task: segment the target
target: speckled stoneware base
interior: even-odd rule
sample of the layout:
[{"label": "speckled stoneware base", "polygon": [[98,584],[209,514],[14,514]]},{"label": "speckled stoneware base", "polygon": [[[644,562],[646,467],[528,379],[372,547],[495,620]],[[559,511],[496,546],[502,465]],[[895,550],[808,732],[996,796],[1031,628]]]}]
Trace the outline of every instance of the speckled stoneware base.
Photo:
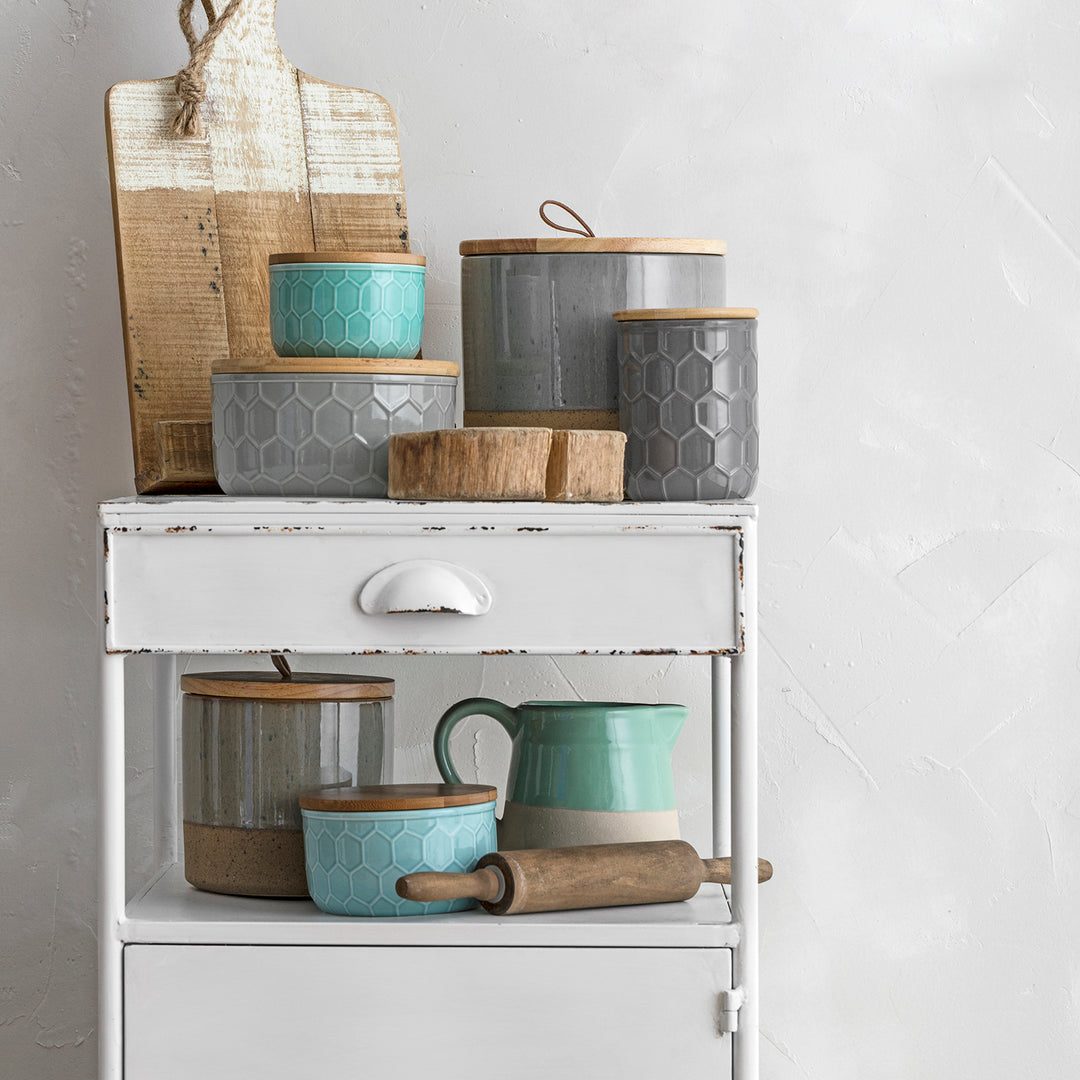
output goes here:
[{"label": "speckled stoneware base", "polygon": [[620,323],[620,425],[627,436],[626,493],[629,500],[678,501],[745,499],[754,491],[758,470],[756,319],[694,319],[631,321]]},{"label": "speckled stoneware base", "polygon": [[457,378],[423,375],[309,374],[268,372],[259,374],[219,374],[213,376],[213,428],[215,469],[218,482],[226,495],[362,497],[386,497],[389,439],[393,433],[454,427]]},{"label": "speckled stoneware base", "polygon": [[619,392],[618,333],[611,316],[617,309],[722,306],[725,301],[725,256],[715,255],[620,252],[545,253],[465,256],[462,260],[462,319],[465,407],[470,412],[577,410],[616,410]]},{"label": "speckled stoneware base", "polygon": [[476,905],[473,899],[420,903],[399,898],[394,888],[399,877],[419,870],[470,873],[483,855],[496,850],[495,801],[480,804],[403,811],[325,812],[302,809],[308,891],[318,907],[331,914],[358,916],[398,916],[432,914],[469,909]]}]

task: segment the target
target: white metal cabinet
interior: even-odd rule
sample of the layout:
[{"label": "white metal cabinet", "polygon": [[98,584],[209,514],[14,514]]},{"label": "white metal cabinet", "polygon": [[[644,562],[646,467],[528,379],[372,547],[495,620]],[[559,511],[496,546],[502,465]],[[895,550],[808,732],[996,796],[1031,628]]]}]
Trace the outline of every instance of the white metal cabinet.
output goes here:
[{"label": "white metal cabinet", "polygon": [[[239,1076],[284,1080],[313,1076],[511,1076],[524,1080],[549,1080],[554,1077],[624,1080],[632,1061],[642,1077],[727,1076],[723,1043],[714,1035],[717,992],[730,985],[728,968],[704,949],[303,947],[131,945],[124,951],[126,1080],[231,1080]],[[559,1008],[569,995],[578,1002],[574,1009]]]},{"label": "white metal cabinet", "polygon": [[[451,1078],[474,1074],[463,1051],[490,1038],[493,1008],[500,1019],[500,1053],[513,1042],[562,1075],[732,1075],[741,1080],[757,1076],[756,719],[756,514],[753,506],[709,504],[564,505],[145,498],[109,502],[101,506],[102,730],[101,1080],[231,1075],[295,1076],[279,1033],[287,1022],[326,1047],[327,1062],[296,1057],[307,1072],[355,1052],[357,1064],[415,1059]],[[318,912],[312,904],[215,896],[188,888],[176,862],[175,653],[273,650],[336,653],[400,652],[703,653],[713,654],[714,854],[726,854],[730,830],[734,872],[730,904],[716,885],[684,904],[497,918],[478,912],[409,919],[341,919]],[[161,871],[135,898],[125,901],[123,657],[132,652],[156,652],[157,832]],[[282,990],[292,982],[343,988],[354,975],[365,1027],[344,1030],[348,1008]],[[388,614],[360,598],[365,585],[387,568],[403,568],[407,613]],[[460,982],[446,1000],[409,1017],[407,985],[426,985],[452,967]],[[463,615],[459,584],[427,572],[436,564],[474,584],[485,600]],[[248,1036],[232,1039],[224,1015],[231,1006]],[[560,1059],[559,1041],[574,1049],[577,1067]],[[385,992],[372,992],[366,980],[382,971]],[[257,1065],[244,1059],[245,1045],[262,1047]],[[262,999],[275,986],[272,1007]]]}]

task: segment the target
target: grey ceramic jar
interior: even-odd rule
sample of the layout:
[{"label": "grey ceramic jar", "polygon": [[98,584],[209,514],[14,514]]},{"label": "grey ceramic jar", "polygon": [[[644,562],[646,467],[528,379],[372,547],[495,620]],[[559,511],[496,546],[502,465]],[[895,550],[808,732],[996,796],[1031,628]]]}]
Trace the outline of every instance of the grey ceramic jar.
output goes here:
[{"label": "grey ceramic jar", "polygon": [[720,241],[589,237],[467,241],[462,243],[462,326],[465,379],[465,424],[472,426],[528,424],[561,428],[618,428],[618,335],[610,316],[618,309],[717,306],[725,303],[725,245]]},{"label": "grey ceramic jar", "polygon": [[[363,372],[364,361],[320,358],[310,362],[332,370],[258,370],[233,360],[222,364],[237,370],[223,371],[216,365],[212,380],[212,412],[215,470],[219,485],[228,496],[265,496],[386,497],[389,441],[393,433],[449,428],[455,425],[457,365],[417,360],[407,364],[448,374]],[[306,361],[301,358],[288,360],[291,366],[302,369]]]},{"label": "grey ceramic jar", "polygon": [[731,500],[748,498],[755,487],[758,471],[757,361],[755,309],[622,310],[614,315],[619,328],[620,388],[620,426],[627,435],[626,492],[630,500],[655,501]]}]

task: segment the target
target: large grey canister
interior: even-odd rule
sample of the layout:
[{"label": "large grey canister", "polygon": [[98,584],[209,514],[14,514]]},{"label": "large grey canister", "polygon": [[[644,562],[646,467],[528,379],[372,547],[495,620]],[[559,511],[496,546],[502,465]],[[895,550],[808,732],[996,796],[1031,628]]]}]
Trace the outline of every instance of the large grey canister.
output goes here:
[{"label": "large grey canister", "polygon": [[460,244],[465,422],[466,426],[541,426],[557,428],[618,428],[618,335],[611,317],[616,310],[634,308],[719,306],[725,303],[725,244],[717,240],[589,237],[471,240]]},{"label": "large grey canister", "polygon": [[758,451],[756,309],[625,310],[614,314],[619,330],[620,386],[620,426],[627,435],[626,492],[629,500],[676,501],[745,499],[753,492],[758,472]]}]

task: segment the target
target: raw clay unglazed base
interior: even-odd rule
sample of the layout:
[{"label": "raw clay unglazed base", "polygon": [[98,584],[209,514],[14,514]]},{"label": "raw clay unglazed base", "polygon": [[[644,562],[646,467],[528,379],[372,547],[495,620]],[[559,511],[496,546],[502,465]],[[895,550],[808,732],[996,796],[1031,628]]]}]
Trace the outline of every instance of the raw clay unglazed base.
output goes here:
[{"label": "raw clay unglazed base", "polygon": [[673,839],[680,839],[677,811],[602,811],[538,807],[508,802],[498,826],[498,844],[500,850],[517,850],[529,848],[546,848]]}]

